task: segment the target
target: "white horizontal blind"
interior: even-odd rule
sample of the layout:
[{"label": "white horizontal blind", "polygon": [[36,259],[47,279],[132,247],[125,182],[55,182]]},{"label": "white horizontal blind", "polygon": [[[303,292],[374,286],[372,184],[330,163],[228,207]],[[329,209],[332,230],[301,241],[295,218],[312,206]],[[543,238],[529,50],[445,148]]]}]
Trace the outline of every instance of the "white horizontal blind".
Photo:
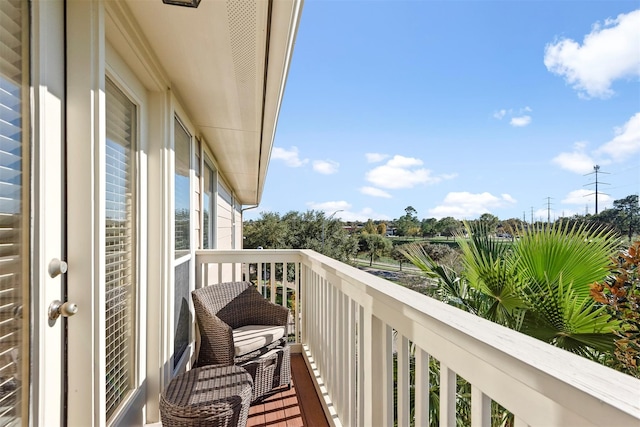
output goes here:
[{"label": "white horizontal blind", "polygon": [[106,397],[107,419],[111,416],[133,388],[135,351],[135,314],[134,305],[136,285],[135,264],[136,257],[134,233],[135,221],[133,173],[133,149],[136,137],[136,106],[107,78],[106,87],[106,180],[105,210],[106,218],[105,262],[106,272]]},{"label": "white horizontal blind", "polygon": [[29,363],[25,351],[23,337],[25,330],[21,314],[23,306],[28,304],[27,295],[28,277],[25,271],[28,266],[29,240],[28,183],[28,147],[23,129],[28,129],[24,114],[29,89],[25,83],[28,74],[25,48],[27,44],[25,20],[27,7],[25,2],[18,0],[0,0],[0,425],[19,425],[23,423],[22,414],[27,402],[22,401],[22,363]]}]

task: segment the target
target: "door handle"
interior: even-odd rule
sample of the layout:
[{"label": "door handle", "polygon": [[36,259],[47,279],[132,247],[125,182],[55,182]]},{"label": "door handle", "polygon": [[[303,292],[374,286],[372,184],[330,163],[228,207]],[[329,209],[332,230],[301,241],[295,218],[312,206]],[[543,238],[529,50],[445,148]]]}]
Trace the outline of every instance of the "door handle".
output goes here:
[{"label": "door handle", "polygon": [[75,315],[78,310],[77,304],[68,302],[63,302],[56,300],[50,304],[49,309],[49,322],[51,327],[56,321],[59,316],[68,317]]},{"label": "door handle", "polygon": [[57,258],[53,258],[50,262],[48,266],[48,271],[51,278],[55,278],[57,276],[61,274],[65,274],[67,272],[68,266],[66,262],[61,260]]}]

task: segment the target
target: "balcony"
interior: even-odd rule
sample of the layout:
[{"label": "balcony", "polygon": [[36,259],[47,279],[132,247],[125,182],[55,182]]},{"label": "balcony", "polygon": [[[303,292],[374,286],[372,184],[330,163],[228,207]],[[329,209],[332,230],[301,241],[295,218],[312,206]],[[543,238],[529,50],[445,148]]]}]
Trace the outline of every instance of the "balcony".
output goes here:
[{"label": "balcony", "polygon": [[[260,291],[274,302],[288,305],[292,314],[289,328],[292,351],[301,353],[308,368],[330,424],[354,426],[392,425],[396,419],[398,426],[427,426],[436,415],[441,426],[454,426],[461,411],[465,411],[473,426],[491,426],[492,401],[511,412],[514,426],[640,426],[640,381],[527,336],[449,306],[310,250],[203,250],[196,253],[196,286],[211,285],[224,281],[255,278]],[[461,378],[470,384],[471,406],[467,407],[455,396]],[[429,375],[436,360],[438,376]],[[433,397],[435,384],[439,384],[439,396]]]}]

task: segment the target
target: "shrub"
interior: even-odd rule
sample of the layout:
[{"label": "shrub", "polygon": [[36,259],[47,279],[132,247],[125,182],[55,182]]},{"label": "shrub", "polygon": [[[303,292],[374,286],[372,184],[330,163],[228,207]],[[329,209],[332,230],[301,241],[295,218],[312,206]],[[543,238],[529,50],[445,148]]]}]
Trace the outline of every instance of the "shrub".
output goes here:
[{"label": "shrub", "polygon": [[640,379],[640,241],[636,241],[625,251],[621,252],[613,261],[610,275],[601,283],[594,283],[591,287],[591,295],[596,301],[605,305],[608,309],[612,317],[620,321],[621,327],[616,333],[617,337],[615,344],[615,359],[611,361],[612,367]]}]

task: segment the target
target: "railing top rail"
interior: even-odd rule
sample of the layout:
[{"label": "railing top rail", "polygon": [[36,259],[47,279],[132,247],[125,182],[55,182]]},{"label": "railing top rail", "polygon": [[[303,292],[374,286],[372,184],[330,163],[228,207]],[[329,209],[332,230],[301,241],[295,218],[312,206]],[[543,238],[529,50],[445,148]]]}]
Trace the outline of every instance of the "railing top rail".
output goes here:
[{"label": "railing top rail", "polygon": [[196,263],[254,263],[277,262],[301,262],[301,254],[300,250],[290,249],[234,249],[228,250],[210,249],[204,250],[196,250]]}]

